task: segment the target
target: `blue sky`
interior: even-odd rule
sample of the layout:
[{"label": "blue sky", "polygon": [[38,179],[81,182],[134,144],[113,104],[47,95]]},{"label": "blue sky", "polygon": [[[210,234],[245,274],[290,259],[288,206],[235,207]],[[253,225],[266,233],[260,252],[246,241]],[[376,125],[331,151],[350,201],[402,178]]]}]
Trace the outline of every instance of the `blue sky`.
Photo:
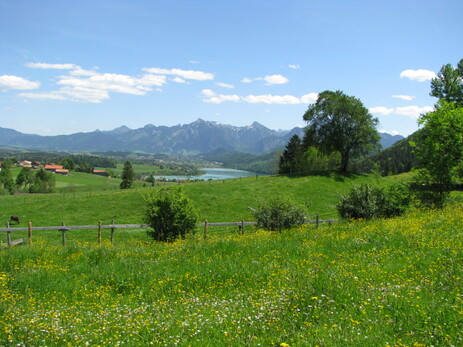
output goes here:
[{"label": "blue sky", "polygon": [[315,102],[317,94],[325,90],[340,90],[359,99],[381,123],[377,130],[408,135],[416,130],[418,114],[432,110],[436,99],[429,96],[430,80],[445,63],[455,65],[463,56],[463,28],[461,19],[463,4],[462,0],[353,0],[349,1],[275,0],[171,0],[167,1],[149,0],[0,0],[0,126],[28,133],[51,135],[112,129],[124,125],[134,129],[149,124],[168,126],[193,122],[198,118],[239,126],[249,125],[255,120],[274,130],[305,126],[302,117],[309,104]]}]

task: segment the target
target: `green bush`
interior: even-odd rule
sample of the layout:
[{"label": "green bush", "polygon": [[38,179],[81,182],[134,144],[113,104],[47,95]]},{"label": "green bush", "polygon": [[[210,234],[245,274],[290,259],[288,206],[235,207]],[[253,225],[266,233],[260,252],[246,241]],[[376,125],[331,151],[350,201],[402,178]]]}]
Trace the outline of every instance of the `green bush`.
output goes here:
[{"label": "green bush", "polygon": [[436,182],[435,177],[432,177],[430,173],[427,169],[414,170],[413,178],[410,184],[410,190],[414,197],[415,203],[419,209],[442,209],[450,198],[450,184],[446,182]]},{"label": "green bush", "polygon": [[151,192],[145,196],[146,209],[145,212],[145,221],[153,230],[147,231],[148,235],[158,241],[171,242],[178,238],[184,238],[186,234],[195,230],[198,218],[196,212],[190,199],[185,195],[180,187],[170,187]]},{"label": "green bush", "polygon": [[299,224],[303,224],[305,221],[306,208],[294,202],[288,198],[280,197],[275,197],[263,203],[252,213],[257,223],[257,227],[267,230],[277,231],[281,231],[284,229],[289,229]]},{"label": "green bush", "polygon": [[371,186],[367,184],[363,184],[358,186],[354,186],[346,195],[341,196],[337,206],[338,213],[342,219],[364,219],[369,220],[375,218],[384,218],[396,216],[403,214],[410,202],[408,190],[401,186],[392,186],[386,189],[375,186]]}]

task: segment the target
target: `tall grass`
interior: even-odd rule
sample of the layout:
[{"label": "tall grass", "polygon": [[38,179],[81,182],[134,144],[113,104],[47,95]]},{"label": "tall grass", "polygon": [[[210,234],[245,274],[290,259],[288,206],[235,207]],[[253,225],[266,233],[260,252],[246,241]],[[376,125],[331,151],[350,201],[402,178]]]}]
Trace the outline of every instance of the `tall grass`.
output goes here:
[{"label": "tall grass", "polygon": [[443,211],[430,213],[414,212],[402,218],[353,223],[341,223],[316,229],[309,226],[282,233],[257,231],[243,235],[233,234],[214,235],[205,240],[199,236],[169,244],[127,239],[114,245],[77,242],[67,248],[39,241],[32,245],[0,250],[0,345],[146,345],[153,344],[173,346],[278,346],[282,344],[293,346],[458,346],[463,344],[462,246],[463,210],[462,206],[453,206]]}]

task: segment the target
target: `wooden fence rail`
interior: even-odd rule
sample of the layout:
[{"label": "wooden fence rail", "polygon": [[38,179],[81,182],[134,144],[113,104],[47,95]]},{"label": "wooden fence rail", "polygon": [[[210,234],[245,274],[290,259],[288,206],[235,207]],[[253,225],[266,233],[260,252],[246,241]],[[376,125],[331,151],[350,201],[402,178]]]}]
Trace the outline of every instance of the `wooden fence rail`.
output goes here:
[{"label": "wooden fence rail", "polygon": [[[24,243],[24,237],[17,240],[11,240],[11,232],[28,231],[28,241],[31,246],[32,242],[32,231],[56,230],[62,232],[62,244],[66,245],[66,233],[71,230],[98,229],[98,243],[101,243],[101,229],[111,229],[111,244],[114,240],[114,233],[116,229],[124,229],[147,228],[151,227],[147,224],[113,224],[115,223],[105,225],[100,222],[95,225],[89,225],[67,226],[63,222],[61,226],[54,226],[32,227],[32,223],[30,221],[27,227],[11,227],[9,223],[6,224],[6,228],[0,228],[0,232],[6,232],[7,238],[7,246],[9,247],[23,243]],[[238,231],[244,234],[244,226],[251,226],[258,224],[255,222],[246,222],[242,221],[236,222],[219,222],[211,223],[206,220],[204,222],[199,224],[198,227],[204,227],[204,238],[207,238],[208,228],[210,227],[225,226],[238,226]],[[329,224],[340,221],[335,219],[325,220],[321,220],[317,217],[315,221],[308,221],[304,224],[316,224],[316,228],[320,223],[329,223]]]}]

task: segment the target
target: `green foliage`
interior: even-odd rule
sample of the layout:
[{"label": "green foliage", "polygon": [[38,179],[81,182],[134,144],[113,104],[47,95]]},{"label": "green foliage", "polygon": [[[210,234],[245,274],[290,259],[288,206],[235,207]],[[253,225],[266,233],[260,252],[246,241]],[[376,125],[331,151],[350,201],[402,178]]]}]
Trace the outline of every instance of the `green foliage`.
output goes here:
[{"label": "green foliage", "polygon": [[54,174],[43,169],[41,169],[36,173],[35,178],[35,183],[30,186],[29,188],[29,192],[32,193],[53,193],[55,190],[56,185],[55,174]]},{"label": "green foliage", "polygon": [[351,159],[367,153],[375,149],[379,146],[379,136],[376,130],[378,120],[371,115],[359,99],[347,95],[340,91],[323,91],[319,96],[315,104],[310,105],[303,117],[308,123],[308,127],[304,143],[310,146],[314,146],[321,151],[328,154],[335,152],[339,152],[341,156],[340,165],[339,167],[341,172],[347,172],[349,165]]},{"label": "green foliage", "polygon": [[453,104],[440,100],[435,111],[422,115],[418,123],[424,126],[420,134],[420,137],[416,147],[416,153],[420,161],[420,166],[427,169],[432,178],[432,183],[447,185],[451,183],[454,172],[463,162],[463,108],[458,108]]},{"label": "green foliage", "polygon": [[92,172],[94,168],[90,163],[86,162],[82,162],[76,167],[76,171],[79,172],[92,173]]},{"label": "green foliage", "polygon": [[347,194],[341,196],[337,205],[338,212],[341,218],[346,219],[364,219],[369,220],[375,218],[386,218],[400,215],[404,213],[410,201],[408,190],[400,186],[392,186],[387,189],[376,186],[372,186],[368,184],[361,184],[352,188]]},{"label": "green foliage", "polygon": [[27,191],[28,187],[29,187],[35,183],[35,174],[31,167],[23,167],[17,177],[15,182],[17,187],[20,189],[24,187]]},{"label": "green foliage", "polygon": [[438,74],[436,78],[432,79],[431,84],[431,91],[430,95],[436,97],[449,103],[453,103],[458,107],[463,107],[463,58],[458,62],[457,68],[453,68],[451,64],[443,65]]},{"label": "green foliage", "polygon": [[444,182],[437,182],[434,177],[426,168],[414,170],[412,180],[410,183],[410,190],[412,193],[416,204],[418,208],[427,209],[441,209],[445,206],[449,199],[451,187]]},{"label": "green foliage", "polygon": [[146,223],[150,225],[153,230],[147,232],[152,238],[158,241],[164,241],[171,242],[178,238],[184,238],[186,234],[195,230],[197,222],[197,214],[190,199],[185,195],[180,187],[170,187],[161,189],[157,191],[151,192],[145,196],[146,209],[144,218]]},{"label": "green foliage", "polygon": [[298,173],[302,172],[302,165],[303,151],[302,142],[300,138],[296,133],[290,139],[287,145],[280,158],[278,172],[279,174],[294,173]]},{"label": "green foliage", "polygon": [[133,183],[134,177],[134,173],[131,162],[130,161],[126,161],[123,168],[122,175],[122,181],[120,184],[120,188],[122,189],[126,189],[131,188]]},{"label": "green foliage", "polygon": [[277,196],[270,199],[262,203],[253,212],[253,216],[257,223],[257,227],[266,230],[277,231],[281,231],[285,229],[289,229],[297,225],[305,223],[306,208],[287,197]]},{"label": "green foliage", "polygon": [[71,158],[63,158],[60,163],[65,168],[63,169],[74,170],[76,167],[74,160]]},{"label": "green foliage", "polygon": [[11,172],[10,168],[10,164],[8,162],[4,162],[2,168],[0,168],[0,188],[3,193],[8,193],[13,194],[15,187],[14,181]]}]

